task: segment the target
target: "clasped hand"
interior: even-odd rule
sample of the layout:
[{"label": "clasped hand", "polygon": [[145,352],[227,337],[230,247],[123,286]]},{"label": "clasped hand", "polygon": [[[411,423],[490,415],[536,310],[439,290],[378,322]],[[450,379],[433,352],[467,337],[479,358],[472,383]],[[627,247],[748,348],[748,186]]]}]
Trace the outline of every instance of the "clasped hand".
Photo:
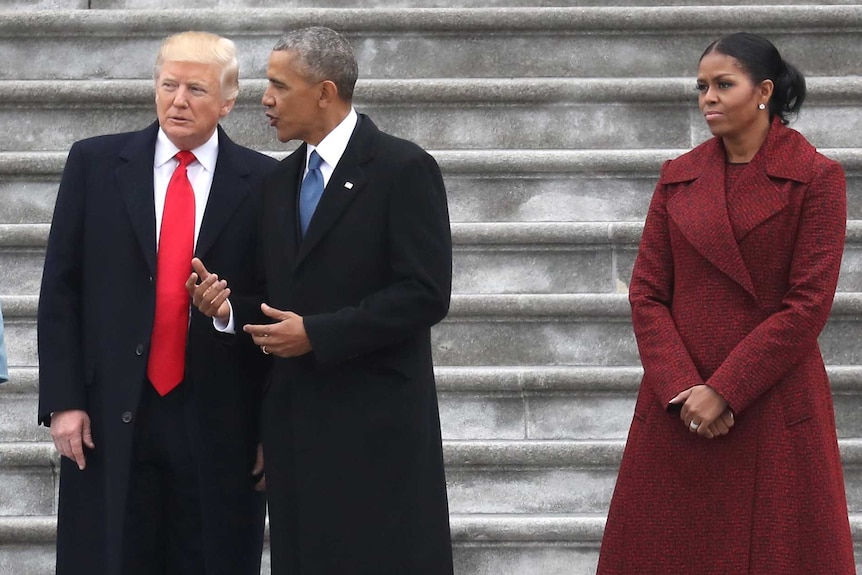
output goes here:
[{"label": "clasped hand", "polygon": [[[692,387],[680,393],[669,402],[673,404],[682,404],[680,418],[687,429],[705,438],[710,439],[728,434],[735,420],[726,400],[708,385],[701,384]],[[692,426],[692,422],[697,426],[696,431]]]}]

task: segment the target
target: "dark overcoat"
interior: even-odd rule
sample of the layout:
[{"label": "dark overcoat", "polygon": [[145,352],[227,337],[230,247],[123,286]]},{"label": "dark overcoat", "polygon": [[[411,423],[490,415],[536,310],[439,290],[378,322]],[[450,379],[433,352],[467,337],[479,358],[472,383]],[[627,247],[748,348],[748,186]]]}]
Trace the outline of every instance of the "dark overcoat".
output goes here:
[{"label": "dark overcoat", "polygon": [[[604,536],[598,570],[600,575],[691,573],[710,575],[850,575],[855,571],[831,393],[817,339],[828,318],[839,273],[846,223],[845,179],[841,166],[819,154],[800,134],[775,121],[765,142],[741,175],[732,195],[725,195],[725,154],[721,140],[716,137],[664,166],[648,214],[630,289],[633,321],[644,373]],[[668,402],[681,391],[704,382],[726,398],[737,419],[729,435],[707,441],[688,430]]]},{"label": "dark overcoat", "polygon": [[[447,314],[451,285],[451,240],[445,191],[437,163],[416,145],[385,134],[363,115],[327,185],[303,241],[298,241],[297,195],[306,160],[305,144],[283,161],[264,184],[260,260],[267,304],[302,315],[314,351],[301,357],[275,360],[264,401],[263,422],[273,575],[311,575],[443,575],[453,573],[440,430],[431,355],[430,328]],[[237,321],[254,316],[256,309],[235,303]]]},{"label": "dark overcoat", "polygon": [[[104,136],[78,142],[71,148],[59,189],[46,256],[38,314],[38,341],[40,365],[39,422],[49,425],[52,411],[83,408],[90,415],[95,449],[87,452],[87,468],[81,472],[71,460],[62,458],[57,543],[57,574],[62,575],[97,574],[118,575],[135,414],[146,372],[155,305],[156,250],[153,166],[158,123],[138,132]],[[192,398],[187,405],[192,446],[198,457],[207,574],[259,575],[265,504],[250,475],[259,438],[259,408],[266,365],[260,365],[261,354],[245,334],[232,336],[215,332],[211,320],[193,309],[190,321],[184,384]],[[253,263],[260,180],[276,164],[275,160],[233,143],[219,127],[219,152],[211,189],[196,246],[196,254],[228,281],[236,294],[253,287]]]}]

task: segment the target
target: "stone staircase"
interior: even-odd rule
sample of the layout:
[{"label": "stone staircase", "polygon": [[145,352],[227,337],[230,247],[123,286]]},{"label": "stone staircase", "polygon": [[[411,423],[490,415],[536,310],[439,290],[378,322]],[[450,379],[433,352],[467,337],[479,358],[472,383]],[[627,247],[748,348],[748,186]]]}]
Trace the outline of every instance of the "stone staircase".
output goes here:
[{"label": "stone staircase", "polygon": [[154,119],[150,76],[156,48],[163,35],[192,28],[217,32],[237,41],[241,60],[241,97],[224,126],[237,141],[281,158],[286,152],[265,124],[260,103],[266,58],[281,29],[322,23],[345,32],[354,43],[362,72],[355,103],[386,131],[417,141],[439,160],[448,186],[455,250],[455,293],[449,318],[433,331],[457,575],[578,575],[592,573],[641,373],[625,294],[646,209],[661,163],[709,137],[693,89],[697,59],[708,42],[724,33],[743,29],[768,35],[809,77],[810,98],[796,126],[826,153],[842,162],[848,175],[848,238],[836,306],[821,341],[833,386],[852,528],[862,544],[862,171],[862,31],[862,6],[790,3],[777,7],[755,0],[705,8],[683,0],[648,8],[649,0],[590,1],[500,0],[425,1],[373,0],[356,10],[346,0],[178,0],[178,10],[163,10],[164,0],[0,0],[0,254],[0,291],[13,381],[0,387],[0,574],[45,575],[52,572],[58,463],[46,431],[36,426],[37,370],[35,316],[43,256],[56,189],[69,146],[81,137],[140,128]]}]

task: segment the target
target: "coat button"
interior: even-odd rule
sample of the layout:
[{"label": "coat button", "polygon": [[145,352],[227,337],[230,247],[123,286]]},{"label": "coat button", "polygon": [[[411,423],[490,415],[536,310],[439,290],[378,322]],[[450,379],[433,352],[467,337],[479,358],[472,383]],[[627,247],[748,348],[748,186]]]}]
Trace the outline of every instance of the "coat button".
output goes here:
[{"label": "coat button", "polygon": [[121,417],[123,422],[128,424],[132,421],[133,417],[131,412],[130,411],[126,411],[124,412],[123,412]]},{"label": "coat button", "polygon": [[143,344],[138,344],[135,350],[136,355],[138,356],[142,356],[143,354],[144,348]]}]

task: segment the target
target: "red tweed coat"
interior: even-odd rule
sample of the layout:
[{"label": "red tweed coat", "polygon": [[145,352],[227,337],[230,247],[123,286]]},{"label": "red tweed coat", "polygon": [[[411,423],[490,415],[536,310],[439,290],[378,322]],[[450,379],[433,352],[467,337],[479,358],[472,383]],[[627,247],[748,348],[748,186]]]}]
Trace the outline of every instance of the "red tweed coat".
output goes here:
[{"label": "red tweed coat", "polygon": [[[839,273],[846,221],[845,180],[841,166],[819,154],[799,133],[774,122],[764,145],[742,173],[730,194],[725,194],[725,152],[718,137],[665,164],[650,207],[630,288],[633,322],[644,373],[604,535],[598,569],[599,575],[844,575],[856,573],[831,395],[817,339],[828,317]],[[680,392],[701,382],[710,385],[726,399],[737,417],[729,435],[709,441],[689,432],[668,402]]]}]

